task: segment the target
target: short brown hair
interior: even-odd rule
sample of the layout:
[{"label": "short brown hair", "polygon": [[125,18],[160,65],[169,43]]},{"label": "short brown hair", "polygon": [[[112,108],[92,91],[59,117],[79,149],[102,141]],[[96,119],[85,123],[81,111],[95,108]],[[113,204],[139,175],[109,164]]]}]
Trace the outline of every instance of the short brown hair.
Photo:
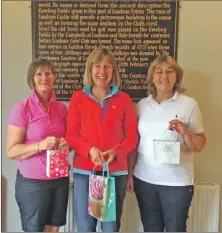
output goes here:
[{"label": "short brown hair", "polygon": [[41,58],[38,58],[31,62],[28,68],[27,77],[27,82],[28,84],[31,88],[32,90],[35,86],[34,82],[34,78],[35,74],[40,67],[49,67],[47,68],[51,69],[52,72],[55,76],[55,71],[53,66],[51,62],[49,60]]},{"label": "short brown hair", "polygon": [[83,83],[83,84],[87,86],[91,86],[93,85],[92,72],[92,65],[96,63],[98,63],[105,59],[109,61],[111,63],[113,70],[113,76],[110,84],[111,86],[115,85],[120,86],[120,84],[121,84],[119,71],[116,59],[113,53],[109,50],[105,48],[98,47],[92,51],[87,60],[84,74]]},{"label": "short brown hair", "polygon": [[182,87],[183,71],[183,69],[182,69],[174,58],[168,55],[160,55],[156,57],[156,58],[150,65],[147,74],[147,80],[148,90],[148,94],[151,94],[154,98],[157,94],[156,88],[153,82],[153,75],[155,67],[159,64],[164,63],[170,64],[173,69],[175,70],[176,74],[176,82],[173,90],[178,92],[182,93],[186,91],[186,89]]}]

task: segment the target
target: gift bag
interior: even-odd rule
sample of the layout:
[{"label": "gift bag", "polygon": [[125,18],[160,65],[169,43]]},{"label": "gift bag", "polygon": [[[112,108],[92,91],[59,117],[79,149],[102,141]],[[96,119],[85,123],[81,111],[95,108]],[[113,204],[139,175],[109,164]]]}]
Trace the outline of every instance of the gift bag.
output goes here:
[{"label": "gift bag", "polygon": [[54,150],[47,150],[47,160],[46,171],[46,175],[49,177],[57,178],[62,177],[68,177],[69,173],[69,164],[67,160],[69,149],[67,148],[61,148],[59,147]]},{"label": "gift bag", "polygon": [[[103,167],[103,172],[102,176],[96,175],[95,175],[93,170],[93,174],[89,176],[89,190],[88,209],[88,213],[92,216],[101,221],[106,222],[112,221],[116,221],[116,202],[115,183],[115,179],[114,177],[110,177],[109,174],[108,164],[104,162]],[[105,171],[107,171],[107,177],[103,176]]]},{"label": "gift bag", "polygon": [[[180,143],[181,142],[177,141],[177,133],[174,129],[175,136],[174,140],[155,139],[153,141],[153,145],[154,155],[157,163],[177,164],[181,163],[180,162]],[[166,130],[165,130],[163,134],[164,134]]]}]

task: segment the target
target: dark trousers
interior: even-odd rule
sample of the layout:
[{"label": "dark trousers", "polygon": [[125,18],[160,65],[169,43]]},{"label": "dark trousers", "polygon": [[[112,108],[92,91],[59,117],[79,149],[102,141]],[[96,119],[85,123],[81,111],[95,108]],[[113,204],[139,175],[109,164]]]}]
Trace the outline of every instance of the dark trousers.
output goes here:
[{"label": "dark trousers", "polygon": [[55,226],[59,227],[66,224],[66,216],[68,200],[69,182],[69,178],[61,178],[50,180],[45,180],[31,179],[23,177],[18,170],[16,179],[15,190],[15,196],[19,207],[23,231],[28,232],[42,232],[45,225]]},{"label": "dark trousers", "polygon": [[[96,230],[97,223],[97,219],[88,214],[88,206],[89,184],[89,175],[85,175],[79,174],[74,173],[74,209],[76,217],[77,227],[77,231],[80,232],[95,232]],[[126,194],[127,176],[128,175],[123,175],[121,176],[115,176],[116,198],[116,221],[108,222],[101,222],[101,230],[104,232],[118,232],[120,228],[120,221],[122,213],[122,209],[124,200]]]},{"label": "dark trousers", "polygon": [[141,219],[145,232],[163,232],[164,230],[168,232],[186,232],[186,224],[188,216],[189,208],[190,207],[194,191],[194,186],[172,186],[156,185],[145,182],[135,177],[134,178],[134,184],[135,192],[137,199],[140,211]]}]

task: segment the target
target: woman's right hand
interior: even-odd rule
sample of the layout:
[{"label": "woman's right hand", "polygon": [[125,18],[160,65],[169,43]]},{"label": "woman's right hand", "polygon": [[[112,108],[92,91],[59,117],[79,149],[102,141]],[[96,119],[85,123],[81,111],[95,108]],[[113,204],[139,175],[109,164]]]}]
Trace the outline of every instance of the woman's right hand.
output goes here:
[{"label": "woman's right hand", "polygon": [[48,150],[53,149],[57,146],[60,140],[53,136],[50,136],[48,137],[43,140],[39,142],[39,149],[40,151],[44,150]]},{"label": "woman's right hand", "polygon": [[133,176],[129,175],[128,175],[127,187],[127,191],[133,193],[134,191],[134,183]]},{"label": "woman's right hand", "polygon": [[102,165],[103,159],[102,161],[101,155],[102,151],[98,148],[96,147],[92,147],[89,152],[89,155],[91,159],[95,166],[100,165]]}]

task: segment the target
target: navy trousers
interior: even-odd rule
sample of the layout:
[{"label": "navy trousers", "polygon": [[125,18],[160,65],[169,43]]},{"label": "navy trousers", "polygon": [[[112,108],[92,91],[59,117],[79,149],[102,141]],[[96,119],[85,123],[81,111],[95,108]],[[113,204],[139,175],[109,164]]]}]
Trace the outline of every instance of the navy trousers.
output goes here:
[{"label": "navy trousers", "polygon": [[69,184],[69,178],[67,177],[50,180],[45,180],[31,179],[23,177],[18,170],[16,179],[15,190],[15,195],[19,208],[22,223],[22,227],[23,231],[28,232],[42,232],[45,225],[55,226],[59,227],[66,224],[66,217],[68,200]]},{"label": "navy trousers", "polygon": [[194,186],[172,186],[156,185],[145,182],[135,177],[134,178],[134,187],[140,211],[141,219],[145,232],[163,232],[164,230],[168,232],[186,232],[186,224],[188,217],[189,207],[190,207],[194,191]]}]

